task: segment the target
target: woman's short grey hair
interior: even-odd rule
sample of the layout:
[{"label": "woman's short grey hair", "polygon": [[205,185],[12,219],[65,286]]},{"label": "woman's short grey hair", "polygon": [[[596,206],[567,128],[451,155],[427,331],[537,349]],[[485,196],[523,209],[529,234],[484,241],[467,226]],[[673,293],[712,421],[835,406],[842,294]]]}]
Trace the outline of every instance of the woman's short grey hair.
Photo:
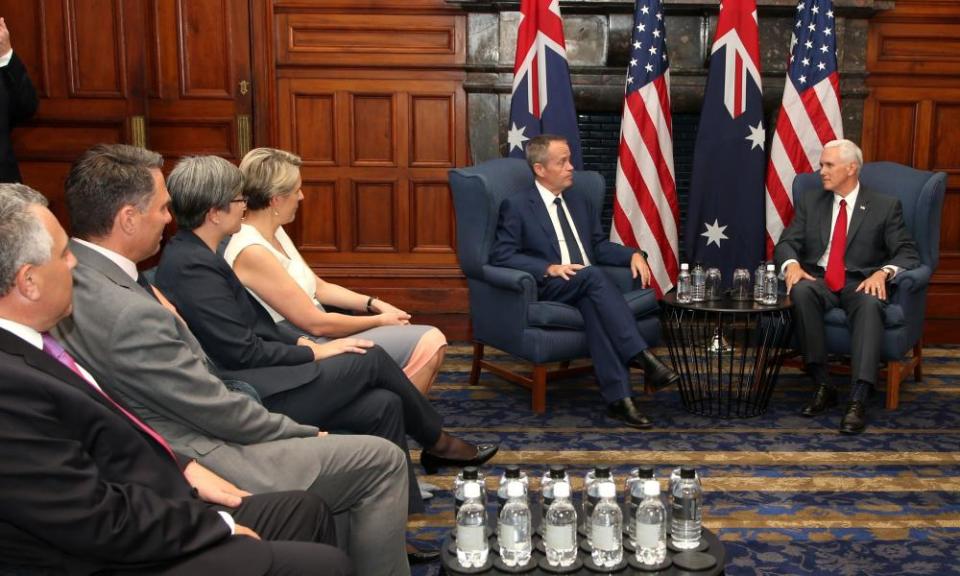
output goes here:
[{"label": "woman's short grey hair", "polygon": [[167,185],[171,198],[171,204],[178,227],[189,230],[194,230],[203,224],[210,209],[227,210],[232,200],[241,193],[242,185],[242,177],[238,168],[228,161],[218,156],[195,156],[184,158],[178,162],[167,178]]},{"label": "woman's short grey hair", "polygon": [[6,296],[13,286],[18,272],[25,265],[40,265],[49,261],[52,255],[52,238],[39,218],[29,209],[33,205],[48,206],[48,201],[42,194],[25,185],[5,183],[0,185],[0,297]]},{"label": "woman's short grey hair", "polygon": [[268,207],[272,198],[296,192],[296,186],[300,176],[299,168],[302,164],[301,158],[292,153],[277,149],[264,147],[252,150],[245,155],[240,164],[240,170],[243,175],[244,183],[243,193],[246,198],[248,210],[255,211]]},{"label": "woman's short grey hair", "polygon": [[863,164],[863,155],[861,150],[856,144],[849,140],[845,139],[839,139],[828,142],[824,145],[824,149],[831,148],[837,148],[840,152],[842,159],[847,162],[852,162],[856,164],[858,174]]}]

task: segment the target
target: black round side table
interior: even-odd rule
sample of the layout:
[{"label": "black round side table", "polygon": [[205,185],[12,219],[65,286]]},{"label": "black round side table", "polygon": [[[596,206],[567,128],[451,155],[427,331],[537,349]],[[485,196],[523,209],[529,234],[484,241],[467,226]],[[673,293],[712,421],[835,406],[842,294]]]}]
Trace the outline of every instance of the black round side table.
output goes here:
[{"label": "black round side table", "polygon": [[747,418],[761,415],[766,411],[781,365],[788,351],[792,325],[791,303],[789,297],[781,296],[775,305],[765,305],[751,301],[736,301],[726,298],[720,300],[680,304],[673,292],[662,298],[662,314],[665,338],[673,364],[680,377],[679,388],[684,406],[690,413],[721,418]]}]

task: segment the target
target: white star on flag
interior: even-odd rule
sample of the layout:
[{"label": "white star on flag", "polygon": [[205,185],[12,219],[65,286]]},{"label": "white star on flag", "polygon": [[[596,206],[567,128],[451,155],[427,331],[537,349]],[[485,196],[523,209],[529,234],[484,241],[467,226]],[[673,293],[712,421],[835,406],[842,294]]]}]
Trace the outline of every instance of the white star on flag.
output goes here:
[{"label": "white star on flag", "polygon": [[723,233],[728,226],[719,226],[718,220],[716,218],[712,226],[711,224],[705,222],[704,224],[706,231],[700,235],[707,238],[707,246],[714,242],[719,249],[720,246],[720,241],[730,239]]},{"label": "white star on flag", "polygon": [[752,143],[751,150],[757,147],[764,149],[765,135],[765,130],[763,127],[762,122],[758,122],[756,127],[748,125],[751,134],[745,138]]},{"label": "white star on flag", "polygon": [[508,132],[508,136],[509,150],[511,151],[515,148],[522,150],[523,148],[523,143],[530,139],[524,135],[526,128],[525,126],[518,128],[514,122],[511,129]]}]

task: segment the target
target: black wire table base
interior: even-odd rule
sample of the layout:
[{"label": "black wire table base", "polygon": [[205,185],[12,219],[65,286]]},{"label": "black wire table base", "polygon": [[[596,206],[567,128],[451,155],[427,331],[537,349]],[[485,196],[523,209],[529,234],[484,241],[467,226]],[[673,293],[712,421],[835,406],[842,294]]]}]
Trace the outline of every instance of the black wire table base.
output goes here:
[{"label": "black wire table base", "polygon": [[674,294],[667,294],[662,301],[664,333],[673,365],[680,376],[679,390],[684,407],[693,414],[727,419],[756,417],[766,412],[784,358],[788,356],[792,324],[791,305],[788,297],[781,297],[776,305],[763,305],[749,301],[743,302],[726,299],[718,301],[679,304]]}]

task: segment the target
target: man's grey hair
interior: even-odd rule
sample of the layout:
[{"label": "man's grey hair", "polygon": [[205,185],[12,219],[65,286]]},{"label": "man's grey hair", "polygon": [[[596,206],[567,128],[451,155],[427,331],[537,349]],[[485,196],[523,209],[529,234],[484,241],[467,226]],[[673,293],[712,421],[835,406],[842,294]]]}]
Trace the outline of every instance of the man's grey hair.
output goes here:
[{"label": "man's grey hair", "polygon": [[551,134],[542,134],[532,138],[527,142],[525,150],[526,158],[528,164],[533,171],[535,164],[545,164],[548,158],[548,153],[549,147],[552,142],[560,142],[567,143],[567,139],[562,136]]},{"label": "man's grey hair", "polygon": [[47,207],[48,201],[42,194],[23,184],[2,183],[0,187],[0,297],[6,296],[13,286],[18,272],[25,265],[40,265],[49,261],[52,256],[52,238],[39,218],[30,208],[34,205]]},{"label": "man's grey hair", "polygon": [[82,239],[103,238],[111,234],[116,216],[125,205],[132,205],[142,212],[146,210],[154,193],[154,182],[151,170],[161,168],[164,160],[160,154],[138,147],[122,144],[99,144],[83,153],[73,165],[67,177],[65,186],[67,203],[70,215],[71,234]]},{"label": "man's grey hair", "polygon": [[837,148],[840,152],[841,158],[847,162],[852,162],[856,164],[858,175],[863,165],[863,155],[861,150],[856,144],[849,140],[845,139],[838,139],[829,142],[824,145],[824,149],[833,148]]},{"label": "man's grey hair", "polygon": [[238,168],[222,157],[209,155],[186,157],[179,161],[169,175],[166,182],[171,198],[171,204],[178,227],[183,229],[194,230],[202,225],[210,209],[228,210],[233,199],[240,194],[242,187],[242,177]]},{"label": "man's grey hair", "polygon": [[248,210],[255,211],[268,207],[272,198],[296,192],[295,187],[300,176],[299,168],[302,164],[301,158],[295,154],[282,150],[271,148],[263,147],[252,150],[245,155],[240,164],[240,169],[244,179],[244,194],[246,198]]}]

